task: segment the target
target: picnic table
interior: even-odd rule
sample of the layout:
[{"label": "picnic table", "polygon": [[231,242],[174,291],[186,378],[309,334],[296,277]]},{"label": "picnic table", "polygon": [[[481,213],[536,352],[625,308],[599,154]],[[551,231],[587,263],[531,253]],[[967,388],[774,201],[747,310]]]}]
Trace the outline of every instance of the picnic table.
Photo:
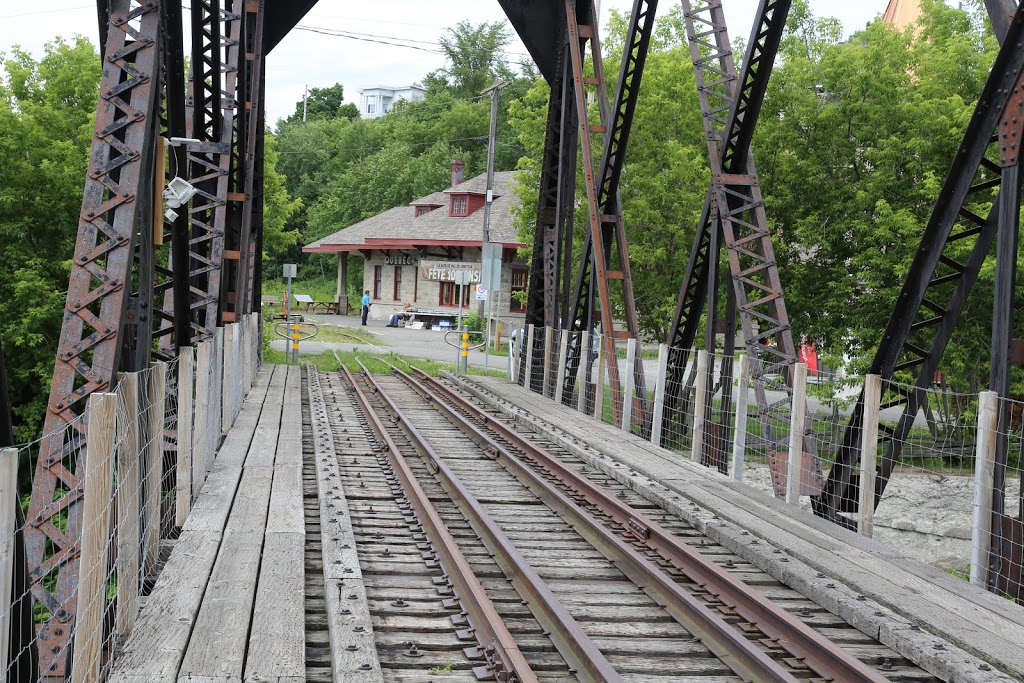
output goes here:
[{"label": "picnic table", "polygon": [[339,314],[340,310],[340,303],[335,301],[320,302],[314,301],[310,295],[302,294],[294,294],[293,296],[297,304],[301,306],[305,306],[305,312],[318,312],[332,314]]}]

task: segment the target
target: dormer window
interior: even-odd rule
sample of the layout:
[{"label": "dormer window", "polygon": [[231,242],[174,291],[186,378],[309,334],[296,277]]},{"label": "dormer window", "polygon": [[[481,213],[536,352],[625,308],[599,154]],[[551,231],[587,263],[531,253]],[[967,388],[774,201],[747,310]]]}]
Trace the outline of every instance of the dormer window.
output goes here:
[{"label": "dormer window", "polygon": [[456,195],[451,197],[451,205],[450,216],[467,216],[467,195]]},{"label": "dormer window", "polygon": [[426,214],[430,212],[431,207],[425,206],[417,206],[415,210],[415,217],[419,217]]}]

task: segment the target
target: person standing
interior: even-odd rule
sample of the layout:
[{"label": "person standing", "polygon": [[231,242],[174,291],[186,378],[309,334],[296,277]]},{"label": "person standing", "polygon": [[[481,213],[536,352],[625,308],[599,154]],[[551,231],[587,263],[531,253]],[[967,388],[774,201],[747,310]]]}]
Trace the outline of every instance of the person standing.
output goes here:
[{"label": "person standing", "polygon": [[361,315],[362,325],[365,326],[367,325],[367,319],[370,305],[370,301],[369,290],[364,290],[364,294],[361,301]]}]

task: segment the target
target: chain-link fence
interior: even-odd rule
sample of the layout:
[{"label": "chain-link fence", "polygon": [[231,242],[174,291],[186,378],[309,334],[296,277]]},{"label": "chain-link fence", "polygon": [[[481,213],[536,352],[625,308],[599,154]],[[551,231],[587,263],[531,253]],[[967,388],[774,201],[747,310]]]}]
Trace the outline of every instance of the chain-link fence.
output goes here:
[{"label": "chain-link fence", "polygon": [[[0,671],[4,681],[32,681],[56,674],[84,681],[103,680],[117,648],[134,627],[142,597],[150,591],[161,564],[161,543],[177,534],[204,480],[223,432],[234,422],[259,367],[259,320],[249,318],[194,348],[186,348],[174,361],[155,363],[144,371],[120,374],[114,392],[90,394],[85,409],[60,432],[25,445],[0,450]],[[29,472],[52,479],[53,486],[31,486],[32,494],[18,490],[18,481],[30,481]],[[39,463],[59,440],[59,458]],[[40,491],[54,491],[50,500],[37,500]]]}]

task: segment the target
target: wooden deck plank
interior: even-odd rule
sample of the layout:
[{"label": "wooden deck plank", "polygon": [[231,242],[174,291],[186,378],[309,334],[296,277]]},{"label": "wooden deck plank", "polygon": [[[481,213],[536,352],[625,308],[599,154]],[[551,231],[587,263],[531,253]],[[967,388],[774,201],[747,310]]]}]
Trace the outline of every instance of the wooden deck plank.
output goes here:
[{"label": "wooden deck plank", "polygon": [[209,588],[204,598],[179,673],[179,681],[237,681],[242,680],[262,554],[274,473],[273,469],[281,424],[287,377],[298,369],[276,366],[267,393],[265,407],[254,430],[251,445],[240,467],[240,478],[226,524],[221,548],[214,566]]},{"label": "wooden deck plank", "polygon": [[265,541],[257,591],[244,678],[248,682],[305,680],[305,622],[304,559],[305,533],[282,533],[267,533]]},{"label": "wooden deck plank", "polygon": [[241,677],[263,541],[263,532],[241,532],[225,531],[218,556],[178,675],[178,682],[221,681],[239,681]]},{"label": "wooden deck plank", "polygon": [[305,524],[303,504],[303,491],[302,470],[301,466],[282,465],[274,468],[274,476],[266,527],[266,533],[305,533]]},{"label": "wooden deck plank", "polygon": [[[206,482],[151,595],[147,599],[132,634],[119,650],[109,680],[115,683],[170,683],[175,681],[214,567],[231,503],[242,471],[227,472],[221,464]],[[264,366],[258,374],[252,390],[246,398],[235,426],[222,445],[221,454],[228,450],[244,454],[248,449],[261,413],[273,372],[273,366]]]}]

